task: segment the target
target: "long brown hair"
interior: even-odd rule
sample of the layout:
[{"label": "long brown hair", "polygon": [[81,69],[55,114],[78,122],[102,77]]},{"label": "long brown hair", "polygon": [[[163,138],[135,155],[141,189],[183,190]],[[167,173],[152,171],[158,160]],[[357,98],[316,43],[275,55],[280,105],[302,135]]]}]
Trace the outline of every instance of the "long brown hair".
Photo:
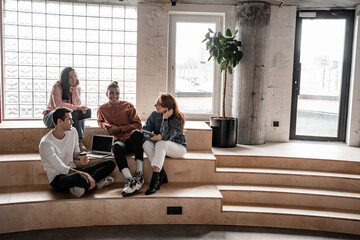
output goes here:
[{"label": "long brown hair", "polygon": [[62,89],[62,100],[69,100],[71,94],[70,93],[70,86],[69,77],[69,73],[74,70],[72,67],[67,67],[63,69],[60,75],[60,80],[58,80],[58,82],[60,85]]},{"label": "long brown hair", "polygon": [[165,108],[172,109],[173,109],[173,114],[177,119],[180,122],[181,130],[180,134],[184,132],[185,117],[183,113],[179,111],[179,109],[176,101],[174,97],[170,94],[161,94],[158,100],[160,105]]}]

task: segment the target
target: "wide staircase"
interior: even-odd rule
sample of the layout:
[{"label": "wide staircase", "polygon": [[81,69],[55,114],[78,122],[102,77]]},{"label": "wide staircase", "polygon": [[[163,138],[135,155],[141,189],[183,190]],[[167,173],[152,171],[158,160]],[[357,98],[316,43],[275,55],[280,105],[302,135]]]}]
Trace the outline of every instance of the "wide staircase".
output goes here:
[{"label": "wide staircase", "polygon": [[[112,174],[117,182],[103,189],[89,192],[79,199],[69,193],[58,193],[53,191],[49,185],[38,154],[38,145],[41,138],[49,129],[44,128],[41,123],[30,128],[20,122],[15,126],[7,126],[5,122],[0,124],[0,233],[56,228],[109,225],[150,224],[190,224],[235,225],[303,229],[360,234],[360,161],[317,158],[262,156],[243,154],[236,154],[237,147],[228,151],[211,148],[212,131],[205,122],[187,122],[185,127],[189,147],[188,152],[183,158],[177,159],[166,158],[165,167],[170,182],[162,185],[160,190],[149,196],[143,195],[151,178],[151,168],[147,160],[144,161],[145,186],[139,192],[127,197],[120,196],[125,180],[116,167]],[[91,134],[104,134],[105,132],[89,121],[86,130],[85,146],[89,147]],[[128,156],[128,161],[133,171],[136,163],[132,156]],[[94,158],[91,162],[102,161]]]}]

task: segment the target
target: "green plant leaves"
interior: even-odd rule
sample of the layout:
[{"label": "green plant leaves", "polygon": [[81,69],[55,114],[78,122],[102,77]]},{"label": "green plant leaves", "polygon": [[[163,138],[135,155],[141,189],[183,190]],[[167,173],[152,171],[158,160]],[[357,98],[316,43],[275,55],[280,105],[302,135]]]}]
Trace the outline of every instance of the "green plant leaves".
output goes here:
[{"label": "green plant leaves", "polygon": [[220,64],[221,71],[227,70],[231,75],[234,69],[243,57],[242,45],[241,41],[237,40],[236,37],[238,30],[235,31],[233,36],[230,29],[226,29],[225,36],[220,32],[215,32],[208,28],[208,32],[205,34],[205,38],[202,42],[206,41],[206,48],[210,54],[208,61],[213,58],[217,62]]},{"label": "green plant leaves", "polygon": [[209,62],[212,58],[219,64],[221,72],[225,71],[224,78],[223,100],[222,101],[223,107],[222,112],[222,116],[225,117],[225,110],[226,104],[225,106],[226,85],[227,73],[232,74],[234,69],[239,63],[243,56],[242,45],[241,41],[237,40],[236,37],[238,30],[235,31],[233,36],[230,29],[226,29],[225,36],[220,32],[214,32],[209,28],[207,34],[206,32],[205,38],[202,42],[206,41],[206,49],[210,52]]},{"label": "green plant leaves", "polygon": [[227,29],[226,32],[226,36],[231,37],[232,35],[231,31],[229,30],[231,29]]}]

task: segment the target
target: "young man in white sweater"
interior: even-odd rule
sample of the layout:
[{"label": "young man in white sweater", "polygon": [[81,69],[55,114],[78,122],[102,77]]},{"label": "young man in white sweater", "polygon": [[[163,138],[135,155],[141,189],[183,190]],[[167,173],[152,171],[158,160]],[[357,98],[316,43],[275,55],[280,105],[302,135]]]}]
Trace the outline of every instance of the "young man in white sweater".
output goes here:
[{"label": "young man in white sweater", "polygon": [[99,163],[89,166],[84,167],[80,169],[76,167],[73,160],[78,158],[83,166],[88,165],[89,159],[87,155],[79,156],[80,151],[78,141],[78,134],[75,128],[72,127],[73,121],[71,115],[72,110],[65,108],[57,108],[53,114],[53,119],[55,127],[41,139],[39,146],[40,157],[50,183],[54,190],[60,192],[70,192],[80,198],[87,190],[100,189],[114,182],[114,179],[109,174],[115,169],[115,163],[111,160],[105,160]]}]

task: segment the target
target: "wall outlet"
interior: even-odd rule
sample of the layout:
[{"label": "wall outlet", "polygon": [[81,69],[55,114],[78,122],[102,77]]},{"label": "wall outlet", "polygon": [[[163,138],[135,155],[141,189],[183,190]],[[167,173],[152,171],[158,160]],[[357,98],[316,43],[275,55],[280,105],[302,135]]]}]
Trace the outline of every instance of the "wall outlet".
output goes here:
[{"label": "wall outlet", "polygon": [[273,127],[279,127],[279,121],[273,121]]},{"label": "wall outlet", "polygon": [[171,207],[167,207],[167,215],[182,215],[182,207],[180,206],[176,206]]}]

